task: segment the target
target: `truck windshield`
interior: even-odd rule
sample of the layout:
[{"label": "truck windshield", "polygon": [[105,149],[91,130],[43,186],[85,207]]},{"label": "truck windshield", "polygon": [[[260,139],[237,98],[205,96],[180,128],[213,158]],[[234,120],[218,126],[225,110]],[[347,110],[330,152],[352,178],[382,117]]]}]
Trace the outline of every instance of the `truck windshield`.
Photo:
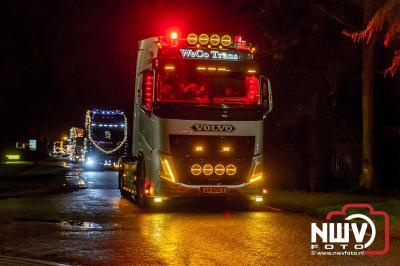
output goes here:
[{"label": "truck windshield", "polygon": [[232,72],[224,68],[210,67],[196,67],[196,69],[179,69],[165,70],[158,73],[157,78],[156,99],[160,102],[189,103],[196,104],[221,104],[232,105],[236,104],[247,105],[260,105],[259,79],[258,76],[239,72]]}]

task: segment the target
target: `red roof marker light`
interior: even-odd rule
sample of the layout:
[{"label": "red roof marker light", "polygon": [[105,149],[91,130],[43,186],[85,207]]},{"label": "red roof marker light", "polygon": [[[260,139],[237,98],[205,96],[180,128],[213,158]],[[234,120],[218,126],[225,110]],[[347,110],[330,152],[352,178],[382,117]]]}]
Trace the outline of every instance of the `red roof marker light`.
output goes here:
[{"label": "red roof marker light", "polygon": [[175,40],[179,37],[178,36],[177,32],[171,32],[170,36],[171,38],[171,39]]}]

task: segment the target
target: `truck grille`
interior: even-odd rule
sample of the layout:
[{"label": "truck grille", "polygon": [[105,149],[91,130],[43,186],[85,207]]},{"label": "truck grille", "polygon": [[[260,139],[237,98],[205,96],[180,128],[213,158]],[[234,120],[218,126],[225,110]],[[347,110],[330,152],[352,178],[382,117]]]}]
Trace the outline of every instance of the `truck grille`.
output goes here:
[{"label": "truck grille", "polygon": [[[203,136],[181,135],[169,135],[170,140],[171,151],[176,169],[181,182],[190,185],[234,185],[243,183],[248,175],[250,166],[254,151],[255,136]],[[207,175],[203,172],[196,175],[192,174],[191,169],[192,165],[197,165],[203,168],[205,164],[210,164],[213,168],[212,173]],[[236,173],[229,175],[225,172],[222,174],[217,175],[213,169],[219,164],[225,167],[233,164],[236,168]],[[229,151],[223,151],[223,147],[229,147]],[[201,151],[195,149],[201,146]]]}]

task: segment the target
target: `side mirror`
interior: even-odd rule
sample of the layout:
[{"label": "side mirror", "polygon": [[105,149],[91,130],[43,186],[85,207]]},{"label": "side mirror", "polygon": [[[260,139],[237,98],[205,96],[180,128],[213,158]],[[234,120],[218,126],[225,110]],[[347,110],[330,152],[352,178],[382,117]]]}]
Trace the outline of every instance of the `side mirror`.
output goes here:
[{"label": "side mirror", "polygon": [[261,80],[262,100],[264,112],[264,116],[265,116],[272,111],[273,107],[272,91],[271,86],[270,80],[265,77],[266,76],[261,76],[260,78]]}]

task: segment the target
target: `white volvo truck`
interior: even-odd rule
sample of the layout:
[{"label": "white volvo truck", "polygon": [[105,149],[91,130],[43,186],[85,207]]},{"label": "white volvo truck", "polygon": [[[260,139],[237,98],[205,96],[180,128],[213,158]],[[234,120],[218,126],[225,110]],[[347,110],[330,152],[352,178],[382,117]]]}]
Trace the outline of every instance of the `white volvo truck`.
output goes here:
[{"label": "white volvo truck", "polygon": [[181,39],[174,31],[169,37],[153,37],[139,41],[135,82],[135,90],[132,156],[120,159],[119,188],[123,196],[136,198],[140,206],[146,206],[150,203],[157,204],[170,199],[215,196],[241,198],[261,202],[267,191],[264,186],[266,178],[263,168],[263,122],[272,109],[272,94],[269,80],[261,74],[255,59],[255,48],[238,36],[211,34],[199,34],[192,33]]}]

